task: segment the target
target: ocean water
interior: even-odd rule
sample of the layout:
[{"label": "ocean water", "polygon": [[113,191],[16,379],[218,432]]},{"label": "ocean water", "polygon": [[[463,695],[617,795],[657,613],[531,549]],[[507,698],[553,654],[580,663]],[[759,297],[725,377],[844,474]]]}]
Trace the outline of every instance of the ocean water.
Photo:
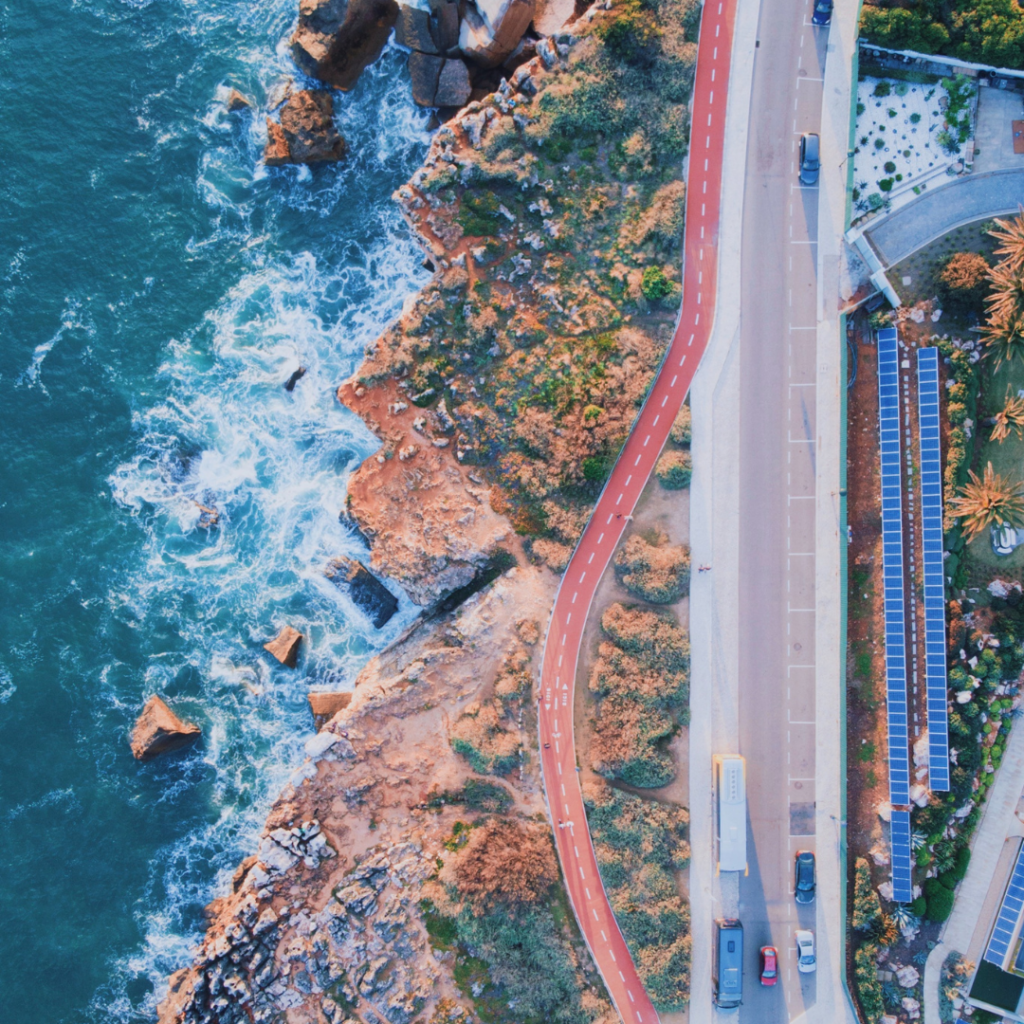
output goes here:
[{"label": "ocean water", "polygon": [[[352,155],[339,167],[265,169],[260,164],[266,105],[288,76],[303,84],[286,51],[298,0],[0,0],[0,504],[0,1018],[7,1024],[150,1021],[167,973],[185,964],[202,928],[202,906],[224,888],[239,858],[252,850],[269,803],[297,764],[312,727],[304,697],[310,688],[346,688],[360,666],[413,616],[409,603],[378,633],[321,574],[328,557],[362,550],[338,522],[348,475],[377,443],[332,394],[371,341],[425,278],[421,256],[389,196],[419,165],[429,141],[426,115],[412,106],[403,55],[390,49],[351,94],[336,96],[337,121]],[[142,702],[154,692],[203,728],[203,741],[186,753],[141,766],[132,759],[127,740]],[[298,671],[272,666],[259,646],[287,621],[310,637]],[[231,86],[254,98],[255,111],[231,116],[222,102]],[[281,385],[300,363],[309,370],[289,395]],[[204,529],[198,504],[217,508],[220,524]]]}]

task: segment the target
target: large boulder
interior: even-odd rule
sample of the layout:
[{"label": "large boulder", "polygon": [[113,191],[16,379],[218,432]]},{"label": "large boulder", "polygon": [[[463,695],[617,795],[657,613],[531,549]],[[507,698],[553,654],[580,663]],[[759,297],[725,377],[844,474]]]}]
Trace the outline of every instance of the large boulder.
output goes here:
[{"label": "large boulder", "polygon": [[409,66],[414,101],[423,107],[460,107],[468,102],[472,89],[468,70],[464,62],[458,59],[448,59],[415,51],[410,56]]},{"label": "large boulder", "polygon": [[398,600],[361,562],[345,557],[338,557],[330,562],[325,573],[335,584],[347,590],[353,601],[371,620],[376,628],[382,628],[398,610]]},{"label": "large boulder", "polygon": [[460,30],[459,47],[463,54],[483,67],[495,67],[503,63],[516,49],[534,16],[534,0],[478,0],[467,3]]},{"label": "large boulder", "polygon": [[294,668],[296,664],[299,650],[303,637],[301,633],[290,626],[285,626],[274,640],[264,644],[264,649],[276,658],[279,662],[287,667]]},{"label": "large boulder", "polygon": [[443,56],[452,54],[457,48],[459,40],[459,20],[457,0],[432,0],[430,11],[403,5],[400,10],[395,30],[396,42],[417,52]]},{"label": "large boulder", "polygon": [[376,60],[386,44],[399,13],[397,0],[300,0],[298,26],[291,40],[292,54],[297,64],[308,74],[345,91],[353,87],[363,69]]},{"label": "large boulder", "polygon": [[314,720],[316,729],[319,730],[339,711],[347,708],[352,698],[352,692],[310,692],[307,697]]},{"label": "large boulder", "polygon": [[176,716],[161,698],[154,695],[147,702],[135,725],[131,740],[131,749],[136,759],[148,760],[159,755],[182,747],[192,742],[201,732],[199,727],[191,723],[186,723]]},{"label": "large boulder", "polygon": [[302,90],[291,95],[282,109],[279,124],[267,119],[268,139],[264,155],[267,165],[278,166],[285,164],[306,164],[341,160],[346,153],[346,145],[333,123],[333,101],[330,92]]}]

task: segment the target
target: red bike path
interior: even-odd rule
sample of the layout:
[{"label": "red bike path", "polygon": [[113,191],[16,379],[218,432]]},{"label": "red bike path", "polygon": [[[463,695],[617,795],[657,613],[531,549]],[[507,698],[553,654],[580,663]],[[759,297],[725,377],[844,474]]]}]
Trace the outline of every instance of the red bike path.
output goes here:
[{"label": "red bike path", "polygon": [[544,786],[566,888],[578,922],[617,1011],[625,1024],[654,1024],[659,1018],[640,980],[603,888],[587,823],[576,763],[573,712],[576,673],[582,638],[594,593],[660,454],[710,338],[715,309],[725,117],[736,0],[704,0],[693,98],[685,218],[683,288],[680,318],[666,357],[563,577],[548,628],[542,664],[539,725]]}]

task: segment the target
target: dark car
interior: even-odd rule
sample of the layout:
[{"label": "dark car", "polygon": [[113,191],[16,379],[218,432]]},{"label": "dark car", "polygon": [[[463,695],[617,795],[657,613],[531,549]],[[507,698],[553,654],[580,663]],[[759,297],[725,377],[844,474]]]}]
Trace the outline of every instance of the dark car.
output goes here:
[{"label": "dark car", "polygon": [[812,24],[823,26],[829,24],[832,15],[833,7],[833,0],[815,0],[814,10],[812,17]]},{"label": "dark car", "polygon": [[819,136],[814,133],[804,133],[801,137],[799,150],[800,164],[800,172],[799,177],[802,184],[808,186],[814,185],[818,179],[820,167]]},{"label": "dark car", "polygon": [[812,903],[815,897],[815,857],[813,853],[808,851],[801,851],[796,854],[795,865],[795,898],[797,903],[802,904]]},{"label": "dark car", "polygon": [[778,976],[777,963],[778,956],[776,947],[770,946],[765,946],[760,949],[761,968],[760,981],[763,986],[775,986]]}]

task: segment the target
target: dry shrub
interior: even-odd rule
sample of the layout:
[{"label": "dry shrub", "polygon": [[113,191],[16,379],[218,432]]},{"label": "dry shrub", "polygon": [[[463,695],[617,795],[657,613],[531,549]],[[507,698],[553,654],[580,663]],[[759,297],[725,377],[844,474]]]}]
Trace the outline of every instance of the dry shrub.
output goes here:
[{"label": "dry shrub", "polygon": [[532,541],[531,546],[532,553],[551,568],[554,572],[560,574],[564,571],[571,557],[572,549],[565,545],[545,538],[537,538]]},{"label": "dry shrub", "polygon": [[692,458],[689,451],[668,450],[663,453],[656,464],[655,473],[662,486],[670,490],[684,489],[689,487],[692,477]]},{"label": "dry shrub", "polygon": [[936,284],[945,303],[965,310],[980,305],[985,296],[990,274],[990,266],[983,256],[974,252],[957,252],[948,257],[936,274]]},{"label": "dry shrub", "polygon": [[632,696],[647,707],[672,707],[685,700],[687,676],[682,672],[663,672],[652,667],[631,656],[612,644],[603,641],[599,648],[599,657],[593,667],[589,682],[591,691],[603,697],[615,694]]},{"label": "dry shrub", "polygon": [[668,714],[660,710],[647,708],[640,701],[621,694],[611,694],[603,699],[595,726],[591,755],[594,770],[605,777],[621,779],[631,785],[646,788],[657,788],[668,784],[675,776],[674,762],[660,744],[675,731],[675,722]]},{"label": "dry shrub", "polygon": [[627,245],[642,245],[652,238],[661,245],[672,245],[678,242],[683,230],[685,202],[685,184],[681,181],[672,181],[663,186],[655,192],[651,203],[635,221],[625,223],[620,233],[620,241]]},{"label": "dry shrub", "polygon": [[637,607],[627,607],[616,601],[602,614],[601,627],[611,640],[625,651],[643,659],[650,665],[663,671],[684,672],[688,670],[690,650],[688,639],[670,613],[664,613]]},{"label": "dry shrub", "polygon": [[452,729],[451,744],[454,751],[467,759],[474,771],[483,774],[506,774],[516,767],[521,746],[518,731],[509,731],[503,724],[504,708],[498,700],[469,704]]},{"label": "dry shrub", "polygon": [[691,407],[685,403],[680,410],[670,429],[669,438],[675,444],[683,446],[689,446],[692,440],[691,417]]},{"label": "dry shrub", "polygon": [[649,541],[643,534],[632,534],[616,554],[614,561],[615,571],[623,585],[634,594],[652,603],[672,603],[679,600],[688,590],[690,574],[690,549],[684,545],[669,545],[667,535],[658,531]]},{"label": "dry shrub", "polygon": [[450,859],[441,872],[441,880],[454,888],[459,897],[467,901],[477,916],[500,904],[515,907],[529,906],[543,901],[559,875],[549,830],[545,827],[513,818],[509,819],[490,819],[471,831],[468,842]]}]

